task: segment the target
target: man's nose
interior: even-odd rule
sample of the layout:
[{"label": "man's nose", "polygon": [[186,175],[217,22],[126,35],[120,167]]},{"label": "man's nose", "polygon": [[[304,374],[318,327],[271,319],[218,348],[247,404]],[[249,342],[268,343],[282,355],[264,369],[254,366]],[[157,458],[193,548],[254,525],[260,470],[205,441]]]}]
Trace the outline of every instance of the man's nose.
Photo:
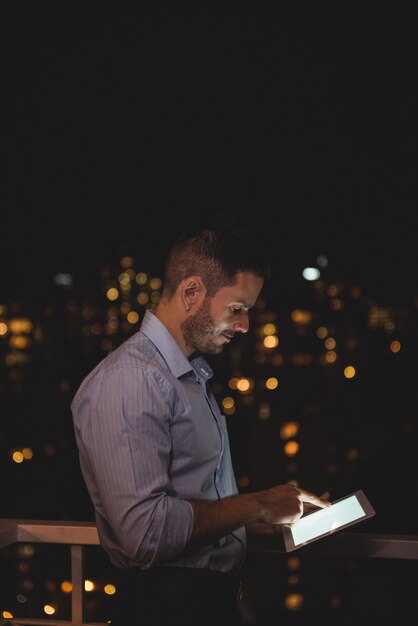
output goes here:
[{"label": "man's nose", "polygon": [[239,320],[236,320],[233,325],[234,332],[236,332],[247,333],[249,329],[249,317],[248,312],[245,311],[241,312]]}]

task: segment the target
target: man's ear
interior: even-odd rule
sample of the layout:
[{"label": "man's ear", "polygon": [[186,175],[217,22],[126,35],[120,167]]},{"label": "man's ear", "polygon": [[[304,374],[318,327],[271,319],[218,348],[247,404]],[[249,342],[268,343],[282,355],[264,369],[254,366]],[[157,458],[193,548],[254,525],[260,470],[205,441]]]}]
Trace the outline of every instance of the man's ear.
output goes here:
[{"label": "man's ear", "polygon": [[184,285],[182,289],[182,296],[185,308],[188,311],[190,311],[192,307],[201,302],[205,294],[205,290],[204,286],[200,277],[193,276],[188,278],[184,281]]}]

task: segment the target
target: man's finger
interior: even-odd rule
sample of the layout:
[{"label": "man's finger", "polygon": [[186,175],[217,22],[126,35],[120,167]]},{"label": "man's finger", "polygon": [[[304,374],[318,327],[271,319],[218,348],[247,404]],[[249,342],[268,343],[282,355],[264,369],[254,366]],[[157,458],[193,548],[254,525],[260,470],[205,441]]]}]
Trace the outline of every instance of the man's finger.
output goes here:
[{"label": "man's finger", "polygon": [[331,505],[331,503],[327,497],[320,497],[313,494],[302,489],[299,489],[300,497],[301,501],[310,503],[322,508],[325,508]]}]

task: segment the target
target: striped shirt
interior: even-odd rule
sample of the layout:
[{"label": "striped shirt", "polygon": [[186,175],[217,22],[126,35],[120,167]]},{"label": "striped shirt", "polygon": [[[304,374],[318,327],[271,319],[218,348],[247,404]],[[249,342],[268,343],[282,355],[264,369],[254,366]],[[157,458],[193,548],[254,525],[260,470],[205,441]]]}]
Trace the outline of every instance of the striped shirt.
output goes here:
[{"label": "striped shirt", "polygon": [[238,493],[233,471],[226,422],[207,383],[214,373],[202,355],[188,360],[165,327],[151,310],[147,310],[138,331],[99,363],[85,378],[74,396],[71,406],[81,470],[93,504],[100,543],[116,567],[138,566],[145,570],[154,565],[169,565],[206,568],[237,574],[242,564],[246,545],[245,531],[243,526],[214,543],[183,556],[183,551],[192,531],[193,511],[188,499],[216,500]]}]

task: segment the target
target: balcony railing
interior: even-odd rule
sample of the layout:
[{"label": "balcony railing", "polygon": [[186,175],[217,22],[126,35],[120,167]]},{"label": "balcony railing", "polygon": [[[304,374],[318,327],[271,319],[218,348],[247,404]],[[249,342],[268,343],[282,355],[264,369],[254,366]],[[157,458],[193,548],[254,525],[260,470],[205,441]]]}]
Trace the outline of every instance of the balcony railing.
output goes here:
[{"label": "balcony railing", "polygon": [[[19,618],[1,621],[0,624],[13,624],[17,626],[35,625],[42,626],[46,624],[53,626],[106,626],[107,622],[85,622],[83,599],[84,557],[83,547],[99,545],[97,530],[93,522],[51,521],[4,519],[0,521],[0,549],[19,542],[53,544],[64,544],[70,546],[71,554],[71,576],[72,580],[71,619],[66,620]],[[355,557],[418,560],[418,536],[351,532],[342,531],[332,536],[304,547],[304,554],[344,557]],[[276,538],[265,536],[249,536],[248,552],[285,553]]]}]

